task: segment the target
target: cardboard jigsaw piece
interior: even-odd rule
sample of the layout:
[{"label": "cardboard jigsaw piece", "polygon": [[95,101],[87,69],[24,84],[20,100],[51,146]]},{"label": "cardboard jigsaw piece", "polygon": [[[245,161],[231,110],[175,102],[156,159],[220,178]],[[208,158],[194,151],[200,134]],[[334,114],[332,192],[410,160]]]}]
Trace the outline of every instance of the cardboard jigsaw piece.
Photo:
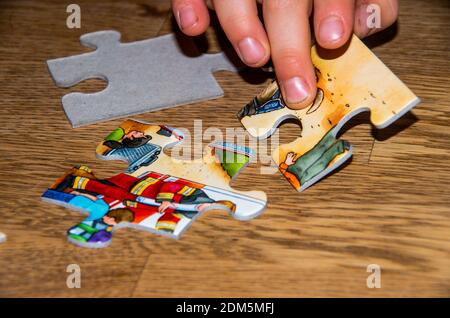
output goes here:
[{"label": "cardboard jigsaw piece", "polygon": [[294,110],[287,107],[282,98],[277,83],[273,82],[238,113],[238,117],[243,125],[252,136],[259,138],[267,138],[276,130],[280,123],[290,118],[300,121],[301,131],[300,136],[291,143],[282,145],[273,152],[273,159],[282,173],[297,191],[303,191],[341,165],[352,156],[352,147],[348,142],[336,139],[338,132],[348,120],[362,112],[369,111],[371,123],[378,128],[383,128],[391,124],[419,103],[419,99],[354,35],[345,53],[337,57],[321,57],[316,47],[312,48],[312,60],[316,70],[318,93],[312,105],[301,110]]},{"label": "cardboard jigsaw piece", "polygon": [[7,235],[2,232],[0,232],[0,243],[1,243],[5,242],[7,237],[5,236]]},{"label": "cardboard jigsaw piece", "polygon": [[104,79],[109,83],[103,91],[91,94],[73,93],[65,95],[62,99],[63,108],[72,126],[76,127],[110,119],[171,107],[196,101],[211,99],[223,96],[223,91],[211,73],[220,70],[237,71],[236,67],[230,62],[224,53],[186,55],[180,47],[174,34],[166,35],[141,41],[126,43],[120,43],[120,33],[115,31],[99,31],[81,36],[80,41],[82,45],[96,49],[95,51],[79,55],[55,59],[47,61],[49,71],[56,84],[61,87],[68,87],[73,86],[84,80],[95,78]]},{"label": "cardboard jigsaw piece", "polygon": [[98,179],[89,167],[83,166],[73,167],[42,195],[43,200],[87,213],[89,217],[68,231],[69,241],[81,246],[94,248],[107,246],[111,241],[113,231],[123,227],[132,227],[177,239],[192,223],[201,214],[209,210],[223,210],[229,212],[233,218],[240,220],[249,220],[261,214],[265,208],[267,200],[264,192],[254,191],[244,192],[231,189],[230,182],[247,165],[254,152],[249,148],[226,143],[216,143],[209,146],[207,154],[201,159],[189,161],[176,160],[163,152],[165,147],[171,147],[183,140],[183,132],[170,127],[126,120],[97,146],[96,153],[99,158],[107,160],[125,160],[129,165],[125,172],[106,179]]}]

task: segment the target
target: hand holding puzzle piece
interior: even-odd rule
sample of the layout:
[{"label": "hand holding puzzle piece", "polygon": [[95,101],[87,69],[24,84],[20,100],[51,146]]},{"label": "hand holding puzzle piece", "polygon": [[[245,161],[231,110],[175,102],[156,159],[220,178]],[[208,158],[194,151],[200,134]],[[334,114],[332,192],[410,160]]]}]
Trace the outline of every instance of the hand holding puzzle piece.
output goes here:
[{"label": "hand holding puzzle piece", "polygon": [[338,167],[352,156],[352,147],[348,142],[336,139],[337,134],[346,122],[361,112],[370,111],[370,118],[373,125],[378,128],[385,128],[418,104],[420,100],[354,35],[345,53],[338,57],[322,56],[317,47],[312,48],[312,60],[316,68],[318,92],[314,103],[302,110],[294,110],[286,107],[280,93],[277,83],[273,82],[238,113],[241,122],[250,134],[257,138],[268,138],[282,122],[290,118],[298,120],[301,126],[301,135],[291,143],[280,146],[273,154],[273,159],[282,173],[297,191],[303,191]]}]

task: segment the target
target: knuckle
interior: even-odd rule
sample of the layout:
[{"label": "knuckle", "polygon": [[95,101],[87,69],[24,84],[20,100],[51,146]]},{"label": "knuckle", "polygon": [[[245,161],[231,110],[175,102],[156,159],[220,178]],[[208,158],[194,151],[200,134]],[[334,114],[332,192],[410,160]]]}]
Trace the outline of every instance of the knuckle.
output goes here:
[{"label": "knuckle", "polygon": [[300,65],[301,63],[301,53],[298,49],[290,48],[285,48],[277,50],[277,52],[274,52],[274,57],[278,62],[278,63],[283,65],[283,67],[296,67]]},{"label": "knuckle", "polygon": [[247,15],[240,13],[236,13],[227,16],[223,18],[223,22],[225,26],[231,26],[235,28],[238,27],[242,28],[242,27],[246,26],[249,22],[249,18]]}]

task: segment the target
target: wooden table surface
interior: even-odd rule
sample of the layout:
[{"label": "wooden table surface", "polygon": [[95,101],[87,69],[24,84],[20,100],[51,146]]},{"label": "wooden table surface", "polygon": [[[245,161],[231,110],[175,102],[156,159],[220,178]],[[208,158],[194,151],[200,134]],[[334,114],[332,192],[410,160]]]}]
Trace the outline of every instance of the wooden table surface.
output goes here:
[{"label": "wooden table surface", "polygon": [[[235,188],[264,190],[269,198],[268,208],[262,216],[250,222],[239,222],[220,212],[206,213],[177,241],[130,229],[118,230],[110,247],[98,250],[83,249],[66,242],[65,231],[84,217],[78,213],[42,202],[40,196],[68,167],[82,162],[95,169],[101,177],[110,176],[125,168],[125,163],[98,161],[93,153],[99,140],[119,124],[119,119],[72,130],[61,108],[61,97],[70,91],[95,92],[107,86],[101,80],[91,80],[69,89],[56,88],[44,64],[47,59],[77,54],[89,50],[80,46],[78,39],[82,33],[114,28],[122,33],[124,42],[153,37],[175,31],[169,1],[76,1],[81,7],[81,29],[66,28],[66,1],[31,1],[3,0],[0,4],[0,202],[0,230],[7,234],[8,241],[0,245],[0,297],[59,296],[209,297],[249,297],[410,296],[450,296],[450,197],[449,193],[450,165],[450,80],[450,13],[448,1],[401,0],[399,23],[384,33],[365,42],[422,100],[421,104],[390,127],[382,130],[373,130],[366,115],[359,116],[344,130],[343,137],[354,145],[354,156],[352,162],[303,193],[296,193],[280,174],[260,175],[260,164],[249,166],[236,181]],[[267,78],[255,71],[238,75],[227,71],[214,74],[226,93],[223,98],[140,115],[133,118],[193,130],[195,118],[203,120],[203,129],[210,127],[241,127],[234,114],[263,87]],[[368,264],[378,264],[381,268],[381,289],[369,289],[366,285]],[[74,263],[81,267],[81,289],[68,289],[66,266]],[[205,42],[211,52],[227,46],[221,34],[212,27]],[[292,141],[300,133],[295,123],[281,126],[280,142]]]}]

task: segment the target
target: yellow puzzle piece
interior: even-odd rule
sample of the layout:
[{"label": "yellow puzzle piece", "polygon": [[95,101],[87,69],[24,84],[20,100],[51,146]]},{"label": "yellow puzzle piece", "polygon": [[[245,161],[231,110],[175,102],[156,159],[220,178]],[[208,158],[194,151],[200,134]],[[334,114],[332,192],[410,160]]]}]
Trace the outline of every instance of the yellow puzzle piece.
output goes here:
[{"label": "yellow puzzle piece", "polygon": [[361,112],[369,111],[372,124],[378,128],[385,128],[410,110],[420,102],[419,98],[410,91],[357,37],[353,36],[345,52],[339,56],[326,56],[314,46],[311,51],[313,63],[316,69],[318,93],[312,105],[301,110],[292,110],[285,105],[276,82],[272,83],[239,112],[238,116],[244,126],[251,135],[258,138],[268,138],[282,122],[290,118],[299,119],[302,128],[301,136],[291,143],[282,145],[273,153],[273,158],[282,173],[298,191],[303,191],[341,165],[352,156],[352,147],[348,142],[336,139],[336,135],[346,122]]}]

